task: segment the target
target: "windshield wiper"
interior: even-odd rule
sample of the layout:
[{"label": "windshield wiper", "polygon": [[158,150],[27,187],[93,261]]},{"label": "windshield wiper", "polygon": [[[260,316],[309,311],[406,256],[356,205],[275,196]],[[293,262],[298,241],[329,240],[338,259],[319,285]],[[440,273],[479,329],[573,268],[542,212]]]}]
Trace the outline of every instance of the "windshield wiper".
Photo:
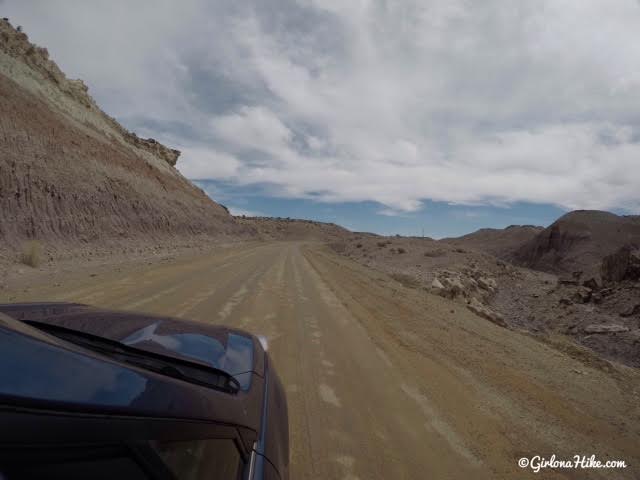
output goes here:
[{"label": "windshield wiper", "polygon": [[235,394],[240,390],[240,382],[229,373],[217,368],[203,365],[135,348],[110,339],[63,327],[35,321],[24,321],[29,325],[64,340],[92,351],[99,353],[117,361],[131,365],[184,381]]}]

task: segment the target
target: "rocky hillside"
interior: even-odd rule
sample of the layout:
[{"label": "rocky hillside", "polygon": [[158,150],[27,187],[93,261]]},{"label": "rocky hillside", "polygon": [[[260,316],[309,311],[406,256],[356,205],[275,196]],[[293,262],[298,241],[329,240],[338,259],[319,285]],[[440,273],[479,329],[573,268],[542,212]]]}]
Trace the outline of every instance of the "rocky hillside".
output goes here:
[{"label": "rocky hillside", "polygon": [[350,236],[352,232],[336,224],[300,219],[265,217],[254,217],[240,216],[236,218],[239,223],[244,226],[255,229],[260,237],[265,240],[312,240],[328,242],[332,242],[340,240]]},{"label": "rocky hillside", "polygon": [[470,248],[489,253],[500,258],[508,258],[525,243],[531,240],[542,231],[544,227],[528,225],[513,225],[503,229],[484,228],[463,236],[454,238],[443,238],[441,242],[466,248]]},{"label": "rocky hillside", "polygon": [[237,237],[247,230],[233,219],[224,208],[212,201],[174,168],[180,152],[166,147],[152,139],[142,139],[127,131],[98,107],[81,80],[69,80],[48,56],[47,50],[31,44],[26,34],[15,29],[5,19],[0,22],[0,175],[0,257],[10,258],[29,240],[38,240],[51,255],[89,245],[115,249],[138,242],[146,245],[156,242],[170,243],[198,237],[214,238]]},{"label": "rocky hillside", "polygon": [[[546,272],[515,265],[504,259],[509,252],[520,251],[544,238],[554,228],[524,227],[510,227],[504,230],[486,229],[455,239],[432,240],[427,238],[375,237],[355,233],[331,244],[335,251],[369,267],[387,273],[405,287],[420,289],[450,299],[453,312],[459,305],[472,311],[485,321],[490,321],[506,328],[523,329],[588,362],[607,368],[601,357],[640,368],[640,250],[632,246],[634,227],[637,217],[621,217],[603,212],[574,212],[558,220],[560,232],[565,232],[565,241],[546,243],[556,245],[570,263],[560,262],[561,269],[569,269],[569,275],[565,270]],[[592,266],[596,274],[588,275],[586,266]],[[582,346],[587,347],[598,355],[586,354]],[[573,274],[575,266],[582,268]]]},{"label": "rocky hillside", "polygon": [[520,247],[512,255],[513,262],[530,268],[564,275],[582,272],[583,277],[601,276],[602,261],[605,257],[614,253],[625,246],[640,246],[640,216],[620,216],[609,212],[581,210],[571,212],[563,216]]}]

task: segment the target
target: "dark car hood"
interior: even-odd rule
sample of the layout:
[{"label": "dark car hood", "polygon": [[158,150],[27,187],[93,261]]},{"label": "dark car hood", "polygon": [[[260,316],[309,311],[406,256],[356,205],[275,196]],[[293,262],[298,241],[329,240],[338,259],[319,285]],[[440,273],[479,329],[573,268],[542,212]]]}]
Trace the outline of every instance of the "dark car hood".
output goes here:
[{"label": "dark car hood", "polygon": [[47,303],[48,304],[24,304],[0,305],[0,311],[18,320],[41,322],[68,328],[117,341],[132,347],[151,352],[174,357],[220,369],[234,376],[240,383],[244,391],[250,386],[252,373],[263,377],[263,363],[259,341],[249,334],[225,327],[149,315],[98,309],[84,305]]}]

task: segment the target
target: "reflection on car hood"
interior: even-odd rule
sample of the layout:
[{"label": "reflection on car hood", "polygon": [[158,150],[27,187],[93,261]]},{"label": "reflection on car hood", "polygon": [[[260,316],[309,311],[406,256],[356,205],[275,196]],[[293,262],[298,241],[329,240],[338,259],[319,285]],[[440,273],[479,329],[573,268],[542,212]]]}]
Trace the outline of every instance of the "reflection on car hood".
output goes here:
[{"label": "reflection on car hood", "polygon": [[175,355],[200,362],[222,370],[234,376],[251,372],[253,363],[253,343],[250,337],[228,332],[226,346],[218,339],[211,336],[195,333],[157,333],[163,321],[160,320],[132,333],[121,341],[121,343],[144,350],[148,350],[160,353],[164,350],[168,350]]},{"label": "reflection on car hood", "polygon": [[102,309],[79,304],[61,303],[37,303],[33,304],[0,304],[0,311],[13,319],[48,323],[113,340],[141,350],[174,357],[220,369],[234,376],[240,382],[242,390],[247,390],[250,386],[252,374],[263,376],[263,363],[259,355],[255,358],[254,350],[262,352],[261,344],[249,334],[223,326],[132,312],[124,312]]}]

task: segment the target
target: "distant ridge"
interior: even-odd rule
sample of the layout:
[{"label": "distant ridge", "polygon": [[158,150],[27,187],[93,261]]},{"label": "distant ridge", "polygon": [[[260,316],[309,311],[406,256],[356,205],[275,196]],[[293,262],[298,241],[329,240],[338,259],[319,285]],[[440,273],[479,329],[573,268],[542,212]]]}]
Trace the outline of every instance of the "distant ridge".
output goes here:
[{"label": "distant ridge", "polygon": [[262,239],[269,240],[313,240],[330,242],[340,240],[351,236],[352,232],[347,229],[336,224],[303,219],[299,219],[276,217],[257,217],[239,216],[235,218],[242,225],[249,227],[254,228]]},{"label": "distant ridge", "polygon": [[453,238],[446,238],[439,240],[442,242],[486,252],[500,258],[508,258],[519,248],[526,242],[533,238],[545,228],[545,227],[529,225],[511,225],[503,229],[489,228],[483,228],[469,234]]}]

